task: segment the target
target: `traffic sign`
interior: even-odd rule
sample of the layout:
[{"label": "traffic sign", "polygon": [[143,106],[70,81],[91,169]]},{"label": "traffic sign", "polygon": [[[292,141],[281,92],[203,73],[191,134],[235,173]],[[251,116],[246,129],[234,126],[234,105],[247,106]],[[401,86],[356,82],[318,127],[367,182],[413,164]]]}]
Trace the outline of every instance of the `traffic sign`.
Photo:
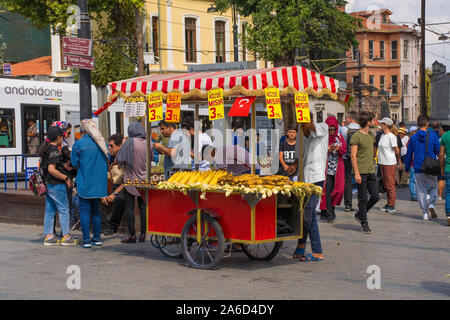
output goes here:
[{"label": "traffic sign", "polygon": [[10,76],[12,75],[11,64],[9,63],[4,63],[3,66],[3,75],[6,76]]},{"label": "traffic sign", "polygon": [[62,49],[63,53],[79,55],[84,56],[91,56],[92,54],[92,39],[79,38],[73,37],[63,37],[63,47]]},{"label": "traffic sign", "polygon": [[90,57],[77,56],[75,55],[64,54],[63,56],[63,60],[64,66],[75,68],[93,70],[95,61],[94,58]]}]

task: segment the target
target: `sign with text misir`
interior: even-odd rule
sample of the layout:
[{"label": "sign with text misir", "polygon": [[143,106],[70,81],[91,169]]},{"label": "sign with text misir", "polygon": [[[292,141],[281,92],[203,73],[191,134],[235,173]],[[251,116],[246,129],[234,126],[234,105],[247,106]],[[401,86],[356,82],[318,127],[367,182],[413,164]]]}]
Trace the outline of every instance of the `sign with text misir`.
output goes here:
[{"label": "sign with text misir", "polygon": [[160,92],[154,92],[156,93],[149,94],[148,97],[149,118],[149,122],[158,121],[164,120],[163,119],[163,102],[162,93]]},{"label": "sign with text misir", "polygon": [[268,118],[271,119],[281,119],[282,117],[282,113],[280,97],[278,88],[266,88],[265,91],[266,102]]},{"label": "sign with text misir", "polygon": [[302,122],[309,122],[311,121],[310,117],[309,102],[309,98],[307,93],[299,92],[295,94],[295,100],[296,114],[297,122],[301,123]]},{"label": "sign with text misir", "polygon": [[224,108],[223,93],[223,89],[219,88],[208,91],[208,97],[209,115],[209,119],[210,121],[214,120],[218,120],[224,118]]},{"label": "sign with text misir", "polygon": [[168,122],[176,122],[176,123],[180,122],[180,118],[181,98],[181,94],[178,92],[170,92],[172,93],[168,93],[167,97],[166,106],[166,110],[165,121]]}]

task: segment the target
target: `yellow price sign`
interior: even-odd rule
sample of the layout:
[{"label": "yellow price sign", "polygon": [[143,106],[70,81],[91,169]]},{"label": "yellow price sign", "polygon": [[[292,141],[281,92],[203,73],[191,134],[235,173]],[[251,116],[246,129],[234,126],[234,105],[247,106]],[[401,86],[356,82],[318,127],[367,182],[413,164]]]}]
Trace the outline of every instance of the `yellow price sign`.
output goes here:
[{"label": "yellow price sign", "polygon": [[224,118],[224,110],[223,93],[223,89],[219,88],[220,89],[215,89],[208,91],[208,97],[209,115],[209,119],[210,121],[214,120],[218,120]]},{"label": "yellow price sign", "polygon": [[304,93],[300,92],[295,95],[295,100],[296,114],[297,122],[301,123],[302,122],[310,122],[311,120],[310,116],[309,103],[309,98],[307,93]]},{"label": "yellow price sign", "polygon": [[181,98],[181,94],[177,92],[173,92],[168,94],[166,104],[166,112],[165,121],[168,122],[180,122],[180,118]]},{"label": "yellow price sign", "polygon": [[154,92],[156,93],[149,94],[148,97],[149,118],[149,122],[158,121],[164,120],[163,119],[163,104],[162,93],[160,92]]},{"label": "yellow price sign", "polygon": [[282,117],[282,113],[280,97],[278,88],[265,88],[265,93],[267,109],[268,118],[271,119],[281,119]]}]

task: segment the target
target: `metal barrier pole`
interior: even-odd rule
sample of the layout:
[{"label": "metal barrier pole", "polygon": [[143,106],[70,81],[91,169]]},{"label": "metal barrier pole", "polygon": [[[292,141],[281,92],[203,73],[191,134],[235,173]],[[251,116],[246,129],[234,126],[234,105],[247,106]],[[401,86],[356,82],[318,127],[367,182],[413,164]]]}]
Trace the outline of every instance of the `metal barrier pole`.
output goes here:
[{"label": "metal barrier pole", "polygon": [[6,193],[7,190],[7,156],[4,156],[5,161],[4,166],[4,189]]},{"label": "metal barrier pole", "polygon": [[25,163],[25,190],[27,190],[28,179],[27,170],[27,156],[25,155],[23,155]]},{"label": "metal barrier pole", "polygon": [[15,189],[17,192],[17,177],[18,179],[17,172],[17,155],[15,155]]}]

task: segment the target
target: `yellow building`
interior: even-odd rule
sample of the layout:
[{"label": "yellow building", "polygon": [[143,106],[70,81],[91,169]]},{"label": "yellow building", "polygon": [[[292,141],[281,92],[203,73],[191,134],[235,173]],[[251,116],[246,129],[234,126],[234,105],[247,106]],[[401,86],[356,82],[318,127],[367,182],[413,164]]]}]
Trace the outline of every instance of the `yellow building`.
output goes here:
[{"label": "yellow building", "polygon": [[[149,65],[149,73],[168,73],[187,72],[189,65],[206,64],[212,64],[222,62],[234,62],[233,45],[233,24],[232,9],[222,14],[207,11],[215,1],[212,0],[147,0],[145,4],[145,16],[144,35],[146,51],[153,52],[157,59]],[[246,50],[238,36],[239,48],[239,61],[255,61],[254,55]],[[237,13],[236,20],[239,35],[245,31],[245,25],[250,23],[251,19],[242,17]],[[264,67],[264,62],[258,62],[256,67]]]}]

